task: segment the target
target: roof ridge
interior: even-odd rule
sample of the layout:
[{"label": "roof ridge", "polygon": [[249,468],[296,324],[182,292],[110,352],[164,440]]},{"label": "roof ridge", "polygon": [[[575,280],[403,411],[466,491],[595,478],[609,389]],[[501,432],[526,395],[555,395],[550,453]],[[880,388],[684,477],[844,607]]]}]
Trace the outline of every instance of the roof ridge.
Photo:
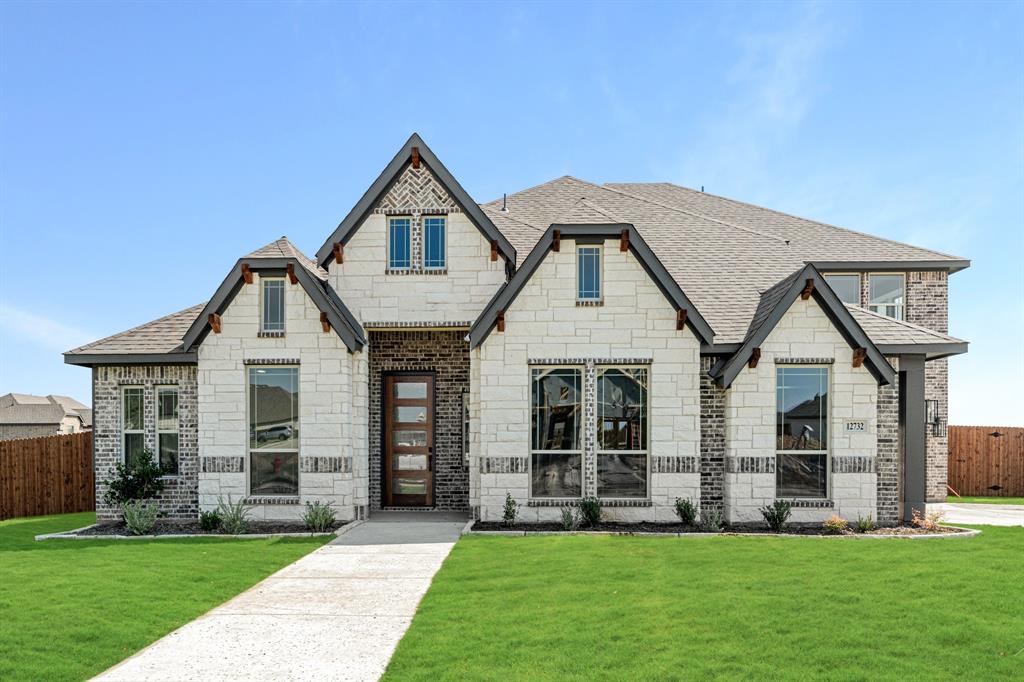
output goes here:
[{"label": "roof ridge", "polygon": [[621,220],[620,218],[597,206],[584,197],[578,200],[576,204],[582,204],[603,215],[616,223],[629,223],[629,221]]},{"label": "roof ridge", "polygon": [[[775,214],[820,226],[843,231],[905,247],[909,247],[934,254],[950,260],[965,260],[964,258],[943,252],[910,244],[845,227],[806,218],[782,211],[723,196],[708,192],[701,191],[699,193],[732,203],[770,212]],[[638,183],[643,184],[665,185],[685,190],[691,192],[698,193],[697,190],[669,182],[661,182],[659,183]]]},{"label": "roof ridge", "polygon": [[601,188],[601,186],[571,175],[566,174],[527,188],[522,189],[511,194],[508,194],[501,198],[498,198],[480,205],[489,207],[493,204],[497,204],[505,199],[509,198],[544,187],[551,185],[564,180],[569,180],[586,185]]},{"label": "roof ridge", "polygon": [[[501,213],[500,218],[507,219],[543,233],[546,228],[542,228],[527,222],[521,219],[512,217],[509,213]],[[482,204],[480,209],[487,211],[493,211],[498,209],[490,208],[488,204]]]},{"label": "roof ridge", "polygon": [[964,342],[963,340],[945,333],[941,332],[909,322],[905,320],[901,320],[884,315],[860,306],[848,303],[844,303],[846,307],[854,311],[865,314],[869,316],[912,329],[930,334],[930,335],[945,339],[951,339],[960,342]]},{"label": "roof ridge", "polygon": [[106,341],[132,333],[150,325],[187,312],[195,308],[202,309],[206,304],[206,302],[191,306],[150,321],[141,324],[124,331],[119,332],[67,351],[65,353],[75,353],[79,352]]}]

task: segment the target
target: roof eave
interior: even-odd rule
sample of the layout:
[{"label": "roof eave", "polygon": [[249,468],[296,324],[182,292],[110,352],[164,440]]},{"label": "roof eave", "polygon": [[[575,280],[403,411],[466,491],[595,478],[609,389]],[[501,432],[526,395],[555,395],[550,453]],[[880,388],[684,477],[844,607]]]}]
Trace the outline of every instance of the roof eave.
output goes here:
[{"label": "roof eave", "polygon": [[89,367],[103,365],[171,365],[196,364],[198,359],[196,352],[170,352],[166,353],[67,353],[63,354],[65,364]]},{"label": "roof eave", "polygon": [[882,261],[821,261],[817,260],[804,262],[816,267],[820,271],[864,271],[887,272],[928,271],[945,271],[952,274],[970,267],[971,261],[967,259],[951,259],[945,260]]}]

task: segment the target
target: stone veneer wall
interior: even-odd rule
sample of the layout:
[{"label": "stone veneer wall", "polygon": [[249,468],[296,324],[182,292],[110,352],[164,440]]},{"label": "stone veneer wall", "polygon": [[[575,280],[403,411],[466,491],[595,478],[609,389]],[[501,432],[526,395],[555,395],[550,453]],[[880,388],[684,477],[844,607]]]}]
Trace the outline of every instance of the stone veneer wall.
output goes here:
[{"label": "stone veneer wall", "polygon": [[700,393],[700,469],[701,475],[700,508],[724,513],[725,432],[725,412],[726,390],[718,386],[708,374],[716,358],[704,356],[701,360]]},{"label": "stone veneer wall", "polygon": [[381,510],[383,501],[382,458],[383,375],[389,372],[427,372],[435,374],[434,477],[434,508],[447,511],[465,511],[469,509],[469,474],[463,450],[463,394],[470,390],[470,363],[466,329],[440,331],[370,331],[369,336],[369,497],[371,510]]},{"label": "stone veneer wall", "polygon": [[107,488],[102,482],[114,474],[114,465],[123,460],[121,429],[121,387],[126,386],[142,386],[144,390],[144,409],[145,447],[156,453],[156,387],[174,386],[178,387],[179,429],[179,474],[165,478],[165,489],[157,499],[162,513],[168,518],[193,519],[198,515],[198,480],[199,462],[197,444],[197,369],[195,365],[136,365],[132,366],[98,366],[93,369],[94,462],[96,476],[96,505],[97,519],[103,521],[120,519],[120,510],[104,505],[103,498]]}]

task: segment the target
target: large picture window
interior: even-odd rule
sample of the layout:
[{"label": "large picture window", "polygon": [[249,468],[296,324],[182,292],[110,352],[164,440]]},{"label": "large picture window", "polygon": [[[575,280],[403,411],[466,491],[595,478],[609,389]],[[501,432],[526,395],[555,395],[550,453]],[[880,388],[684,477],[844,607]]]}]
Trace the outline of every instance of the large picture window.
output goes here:
[{"label": "large picture window", "polygon": [[423,241],[424,245],[423,258],[423,268],[429,270],[446,269],[446,218],[442,216],[423,217]]},{"label": "large picture window", "polygon": [[403,217],[401,218],[389,218],[388,224],[389,228],[388,237],[388,265],[389,269],[410,269],[412,264],[411,249],[411,218]]},{"label": "large picture window", "polygon": [[597,375],[597,493],[599,497],[620,498],[645,498],[648,493],[648,375],[647,368],[600,368]]},{"label": "large picture window", "polygon": [[532,368],[531,408],[531,497],[576,498],[582,495],[582,445],[581,441],[582,413],[582,370],[578,368]]},{"label": "large picture window", "polygon": [[790,366],[777,368],[776,425],[777,438],[776,495],[781,498],[826,498],[828,493],[828,406],[829,372],[827,367]]},{"label": "large picture window", "polygon": [[299,442],[298,381],[298,367],[249,367],[248,372],[249,394],[248,404],[249,420],[249,461],[250,495],[298,495],[298,446]]},{"label": "large picture window", "polygon": [[905,277],[901,274],[874,274],[869,276],[869,309],[875,312],[901,321],[904,317],[905,287]]},{"label": "large picture window", "polygon": [[125,386],[122,390],[122,456],[125,464],[130,464],[145,450],[144,421],[144,389],[140,386]]},{"label": "large picture window", "polygon": [[179,472],[179,438],[178,389],[174,387],[157,387],[157,433],[158,461],[165,474],[176,476]]}]

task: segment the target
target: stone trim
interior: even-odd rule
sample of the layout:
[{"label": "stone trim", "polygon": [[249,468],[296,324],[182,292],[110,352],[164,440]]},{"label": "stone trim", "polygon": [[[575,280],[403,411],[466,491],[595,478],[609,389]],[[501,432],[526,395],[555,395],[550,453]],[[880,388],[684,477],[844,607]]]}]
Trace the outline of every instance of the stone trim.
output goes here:
[{"label": "stone trim", "polygon": [[599,358],[577,357],[571,357],[569,358],[533,358],[528,360],[528,364],[542,366],[560,366],[583,365],[592,364],[596,366],[618,365],[651,365],[654,361],[650,358]]},{"label": "stone trim", "polygon": [[262,338],[285,338],[286,332],[284,331],[260,331],[257,333],[257,337]]},{"label": "stone trim", "polygon": [[859,456],[832,456],[832,473],[841,474],[872,473],[876,473],[876,459],[873,457]]},{"label": "stone trim", "polygon": [[251,505],[300,505],[300,498],[297,496],[251,496],[243,499],[243,503]]},{"label": "stone trim", "polygon": [[513,473],[528,473],[529,467],[528,457],[480,457],[480,472],[486,474]]},{"label": "stone trim", "polygon": [[297,365],[301,364],[299,358],[247,358],[243,360],[243,365]]},{"label": "stone trim", "polygon": [[784,501],[789,502],[792,508],[797,509],[825,509],[834,508],[835,504],[833,500],[829,499],[791,499],[777,498],[777,501]]},{"label": "stone trim", "polygon": [[200,458],[201,473],[240,473],[244,472],[244,457],[238,456],[209,456]]},{"label": "stone trim", "polygon": [[324,456],[299,457],[299,469],[300,473],[352,473],[352,457],[346,456],[338,456],[334,457]]},{"label": "stone trim", "polygon": [[801,358],[782,358],[778,357],[774,359],[775,364],[792,365],[809,365],[834,364],[834,358],[824,358],[820,357],[816,358],[811,357]]},{"label": "stone trim", "polygon": [[372,321],[363,323],[363,328],[369,331],[375,330],[396,329],[404,330],[413,329],[458,329],[462,328],[469,329],[472,325],[472,321]]},{"label": "stone trim", "polygon": [[776,469],[776,459],[774,455],[769,456],[752,456],[726,457],[726,473],[748,473],[771,474],[775,473]]},{"label": "stone trim", "polygon": [[700,468],[699,459],[694,456],[656,456],[651,458],[651,474],[686,473],[700,473]]}]

